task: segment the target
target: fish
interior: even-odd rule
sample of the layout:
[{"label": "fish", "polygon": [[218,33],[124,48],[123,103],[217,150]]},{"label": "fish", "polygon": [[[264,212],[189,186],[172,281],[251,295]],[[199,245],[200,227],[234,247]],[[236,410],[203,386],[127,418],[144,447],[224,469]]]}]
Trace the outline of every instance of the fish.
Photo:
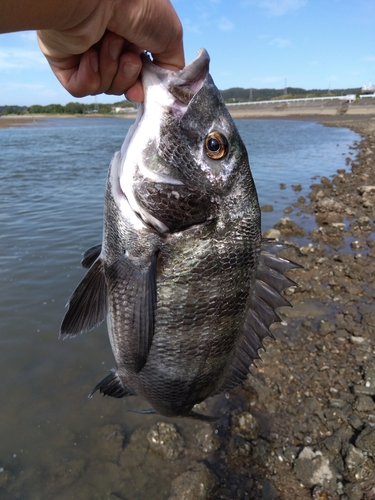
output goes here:
[{"label": "fish", "polygon": [[97,392],[117,398],[135,395],[144,399],[153,407],[144,413],[156,412],[167,417],[211,418],[194,411],[194,406],[212,396],[232,389],[246,380],[252,362],[257,359],[265,337],[272,337],[269,326],[279,319],[275,309],[291,304],[281,295],[284,289],[295,284],[285,273],[298,265],[279,255],[286,245],[262,238],[260,208],[246,148],[222,97],[209,72],[209,54],[202,48],[195,59],[181,70],[173,71],[156,66],[148,55],[143,55],[142,80],[145,98],[120,150],[115,153],[109,168],[105,194],[102,244],[92,247],[83,254],[82,266],[89,270],[70,297],[60,331],[60,337],[68,338],[92,329],[107,319],[108,334],[116,365],[91,391],[89,397]]}]

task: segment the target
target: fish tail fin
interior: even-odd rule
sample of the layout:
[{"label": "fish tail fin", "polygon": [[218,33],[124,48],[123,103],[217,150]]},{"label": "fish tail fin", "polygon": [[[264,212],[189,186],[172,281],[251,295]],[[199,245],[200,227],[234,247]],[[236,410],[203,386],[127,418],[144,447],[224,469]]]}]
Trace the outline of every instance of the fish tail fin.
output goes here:
[{"label": "fish tail fin", "polygon": [[104,395],[113,396],[111,397],[120,398],[132,395],[135,395],[134,392],[126,388],[123,384],[116,370],[111,370],[109,374],[99,382],[95,386],[87,397],[92,398],[93,395],[97,390]]}]

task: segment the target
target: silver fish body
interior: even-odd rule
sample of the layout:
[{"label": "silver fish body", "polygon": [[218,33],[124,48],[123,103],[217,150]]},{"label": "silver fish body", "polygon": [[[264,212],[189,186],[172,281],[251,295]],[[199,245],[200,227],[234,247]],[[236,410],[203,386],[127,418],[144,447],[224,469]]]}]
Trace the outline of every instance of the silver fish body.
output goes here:
[{"label": "silver fish body", "polygon": [[81,264],[90,270],[73,293],[61,329],[61,336],[73,336],[94,327],[107,317],[109,336],[117,367],[92,390],[116,397],[138,395],[147,400],[158,413],[167,416],[194,416],[193,406],[210,396],[238,385],[246,378],[248,370],[273,322],[278,320],[275,309],[288,303],[279,293],[293,283],[283,273],[297,265],[277,255],[283,246],[261,240],[259,205],[246,150],[233,121],[208,71],[209,57],[203,48],[196,59],[182,70],[175,72],[159,68],[145,57],[142,74],[145,100],[120,152],[115,154],[109,169],[105,199],[103,243],[87,251]]}]

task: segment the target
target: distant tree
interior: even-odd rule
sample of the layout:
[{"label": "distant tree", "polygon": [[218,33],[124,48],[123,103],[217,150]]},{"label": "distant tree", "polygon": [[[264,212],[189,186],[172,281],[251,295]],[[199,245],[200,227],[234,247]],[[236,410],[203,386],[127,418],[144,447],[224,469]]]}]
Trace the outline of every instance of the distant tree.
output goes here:
[{"label": "distant tree", "polygon": [[44,106],[44,113],[49,114],[60,114],[64,113],[64,107],[60,104],[49,104],[51,105]]},{"label": "distant tree", "polygon": [[37,114],[44,113],[44,107],[40,105],[36,104],[37,105],[33,105],[28,108],[29,113],[33,114]]},{"label": "distant tree", "polygon": [[83,103],[75,102],[68,102],[64,107],[64,113],[71,114],[83,114],[85,105]]}]

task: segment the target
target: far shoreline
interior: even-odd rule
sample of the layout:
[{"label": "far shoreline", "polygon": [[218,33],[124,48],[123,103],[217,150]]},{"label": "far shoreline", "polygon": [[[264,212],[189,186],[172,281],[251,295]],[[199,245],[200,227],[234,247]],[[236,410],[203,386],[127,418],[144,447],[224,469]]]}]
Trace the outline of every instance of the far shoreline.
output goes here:
[{"label": "far shoreline", "polygon": [[[334,123],[337,125],[348,126],[348,122],[353,122],[366,120],[375,121],[375,104],[357,105],[356,104],[350,105],[344,110],[340,107],[306,107],[302,105],[289,107],[273,105],[272,103],[265,105],[243,105],[239,106],[229,105],[228,108],[231,114],[234,119],[268,120],[290,120],[319,122],[325,124]],[[0,116],[0,129],[5,128],[22,127],[37,124],[46,119],[62,119],[83,118],[87,119],[96,118],[135,119],[137,112],[122,114],[86,114],[66,115],[58,114],[10,115]]]}]

